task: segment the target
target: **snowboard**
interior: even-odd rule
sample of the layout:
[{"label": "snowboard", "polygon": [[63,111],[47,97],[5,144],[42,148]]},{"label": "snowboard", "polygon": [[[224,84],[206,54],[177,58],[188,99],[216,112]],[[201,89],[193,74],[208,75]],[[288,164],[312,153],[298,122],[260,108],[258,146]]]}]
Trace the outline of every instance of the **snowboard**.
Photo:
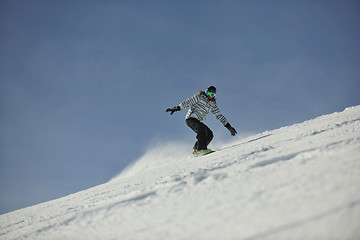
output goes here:
[{"label": "snowboard", "polygon": [[209,154],[213,153],[216,151],[211,150],[209,151],[208,151],[204,153],[198,155],[194,155],[194,157],[198,157],[205,156]]}]

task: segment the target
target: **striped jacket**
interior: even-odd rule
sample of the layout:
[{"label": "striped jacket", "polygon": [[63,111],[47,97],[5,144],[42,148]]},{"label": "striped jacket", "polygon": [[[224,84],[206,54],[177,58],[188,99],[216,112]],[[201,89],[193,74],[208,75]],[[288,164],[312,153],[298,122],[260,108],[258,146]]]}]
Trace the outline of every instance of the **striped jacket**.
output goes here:
[{"label": "striped jacket", "polygon": [[219,108],[217,107],[215,99],[210,101],[203,91],[200,91],[199,93],[190,98],[183,102],[179,105],[181,110],[188,108],[190,108],[186,116],[186,119],[190,118],[194,118],[200,120],[198,121],[203,122],[205,119],[206,115],[210,112],[225,126],[228,122],[226,118],[221,114]]}]

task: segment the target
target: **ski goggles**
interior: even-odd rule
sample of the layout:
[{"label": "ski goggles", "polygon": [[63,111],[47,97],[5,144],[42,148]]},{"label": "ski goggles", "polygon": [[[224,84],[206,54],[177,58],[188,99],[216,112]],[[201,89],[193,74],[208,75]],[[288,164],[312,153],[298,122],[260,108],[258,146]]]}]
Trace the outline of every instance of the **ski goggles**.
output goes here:
[{"label": "ski goggles", "polygon": [[212,92],[206,91],[206,95],[213,98],[214,96],[215,98],[216,94]]}]

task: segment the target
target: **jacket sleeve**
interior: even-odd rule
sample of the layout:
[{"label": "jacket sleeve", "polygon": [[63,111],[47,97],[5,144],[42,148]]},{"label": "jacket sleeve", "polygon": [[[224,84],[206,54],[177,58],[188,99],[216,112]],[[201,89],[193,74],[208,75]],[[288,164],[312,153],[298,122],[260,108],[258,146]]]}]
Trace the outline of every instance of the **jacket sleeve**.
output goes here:
[{"label": "jacket sleeve", "polygon": [[224,126],[229,123],[226,118],[222,115],[218,107],[216,106],[218,105],[214,105],[214,106],[211,111],[213,115],[214,115],[216,119],[220,121]]},{"label": "jacket sleeve", "polygon": [[179,104],[181,110],[188,108],[196,104],[199,100],[199,95],[195,95],[189,98],[185,101]]}]

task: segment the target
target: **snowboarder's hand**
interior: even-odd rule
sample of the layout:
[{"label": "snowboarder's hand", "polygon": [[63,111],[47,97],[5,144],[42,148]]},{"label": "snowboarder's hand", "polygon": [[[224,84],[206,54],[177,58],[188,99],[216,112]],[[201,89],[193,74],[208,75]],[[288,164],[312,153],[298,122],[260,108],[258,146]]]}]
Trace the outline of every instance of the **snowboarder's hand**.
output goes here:
[{"label": "snowboarder's hand", "polygon": [[238,133],[237,132],[232,126],[229,130],[232,136],[234,136]]},{"label": "snowboarder's hand", "polygon": [[180,106],[175,107],[166,109],[166,112],[170,112],[170,114],[171,116],[174,112],[182,110],[180,108]]},{"label": "snowboarder's hand", "polygon": [[232,136],[234,136],[238,133],[237,132],[228,122],[225,126],[230,132]]}]

